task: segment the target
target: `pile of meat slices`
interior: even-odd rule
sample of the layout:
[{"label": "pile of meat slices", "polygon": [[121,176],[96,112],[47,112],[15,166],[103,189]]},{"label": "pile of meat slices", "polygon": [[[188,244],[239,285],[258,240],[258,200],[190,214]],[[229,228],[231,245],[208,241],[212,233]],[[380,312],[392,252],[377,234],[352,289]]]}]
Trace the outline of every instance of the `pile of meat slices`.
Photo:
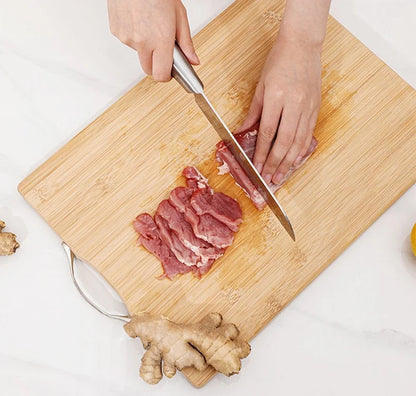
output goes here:
[{"label": "pile of meat slices", "polygon": [[187,187],[178,187],[171,191],[169,199],[163,200],[159,205],[153,218],[149,213],[140,214],[133,223],[135,230],[140,234],[138,242],[161,261],[164,272],[158,279],[167,278],[171,279],[177,275],[192,272],[195,276],[200,277],[208,272],[216,259],[223,255],[227,247],[231,245],[242,220],[242,211],[237,201],[220,192],[214,192],[207,180],[195,167],[186,167],[183,172],[186,179]]},{"label": "pile of meat slices", "polygon": [[[217,145],[216,156],[217,161],[221,164],[218,168],[220,174],[230,173],[236,182],[246,193],[258,210],[262,210],[266,205],[266,203],[262,197],[226,146],[224,142],[220,141]],[[251,160],[253,159],[258,132],[256,126],[254,128],[235,134],[236,139]],[[269,185],[270,189],[274,194],[287,180],[294,172],[302,166],[315,150],[318,144],[317,140],[313,137],[310,145],[306,153],[298,165],[293,165],[278,185],[272,183]]]}]

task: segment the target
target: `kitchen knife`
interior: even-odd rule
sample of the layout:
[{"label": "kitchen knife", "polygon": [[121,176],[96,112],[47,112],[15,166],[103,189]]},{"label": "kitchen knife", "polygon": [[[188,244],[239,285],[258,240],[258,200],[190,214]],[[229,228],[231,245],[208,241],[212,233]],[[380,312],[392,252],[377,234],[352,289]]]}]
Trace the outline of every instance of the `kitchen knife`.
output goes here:
[{"label": "kitchen knife", "polygon": [[172,75],[183,88],[189,93],[193,93],[196,102],[209,121],[254,185],[290,236],[295,241],[295,235],[291,224],[287,216],[279,203],[259,173],[224,122],[214,108],[204,93],[204,85],[183,53],[178,44],[175,44],[173,56],[173,60]]}]

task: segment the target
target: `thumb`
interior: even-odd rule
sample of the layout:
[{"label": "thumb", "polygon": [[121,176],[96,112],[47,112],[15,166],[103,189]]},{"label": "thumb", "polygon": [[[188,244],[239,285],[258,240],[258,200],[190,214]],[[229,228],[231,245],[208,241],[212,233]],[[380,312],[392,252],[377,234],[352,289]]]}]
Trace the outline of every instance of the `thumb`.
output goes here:
[{"label": "thumb", "polygon": [[184,8],[178,12],[177,29],[176,33],[176,37],[178,44],[190,63],[194,65],[199,65],[200,61],[195,51],[190,31],[189,25],[185,8]]}]

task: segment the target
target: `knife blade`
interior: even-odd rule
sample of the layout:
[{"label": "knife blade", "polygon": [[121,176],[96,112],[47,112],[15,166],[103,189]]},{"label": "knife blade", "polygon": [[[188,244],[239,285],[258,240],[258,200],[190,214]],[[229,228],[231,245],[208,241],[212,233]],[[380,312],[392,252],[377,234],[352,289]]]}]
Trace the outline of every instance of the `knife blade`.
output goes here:
[{"label": "knife blade", "polygon": [[280,222],[291,238],[295,241],[295,236],[293,228],[286,214],[280,204],[267,185],[249,158],[225,123],[207,98],[204,92],[204,85],[188,61],[178,45],[175,44],[173,59],[172,75],[187,92],[193,93],[196,102],[219,136],[224,142],[237,161]]}]

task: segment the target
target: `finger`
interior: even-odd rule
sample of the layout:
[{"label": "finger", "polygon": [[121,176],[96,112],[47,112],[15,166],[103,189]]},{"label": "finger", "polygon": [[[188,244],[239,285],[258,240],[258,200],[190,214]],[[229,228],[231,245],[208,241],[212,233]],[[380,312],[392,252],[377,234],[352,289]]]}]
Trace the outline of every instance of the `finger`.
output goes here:
[{"label": "finger", "polygon": [[142,69],[147,75],[152,75],[152,63],[153,51],[149,49],[138,50],[138,55]]},{"label": "finger", "polygon": [[173,60],[173,52],[174,42],[173,40],[169,43],[163,43],[163,45],[159,45],[153,52],[152,65],[152,75],[154,80],[160,82],[165,82],[170,81],[171,77],[172,68]]},{"label": "finger", "polygon": [[178,43],[180,47],[191,64],[195,65],[199,65],[200,61],[195,51],[191,35],[190,28],[185,7],[181,7],[177,15],[177,25],[176,38]]},{"label": "finger", "polygon": [[264,171],[264,165],[269,154],[273,140],[276,135],[278,125],[282,111],[282,104],[279,97],[273,94],[268,94],[266,90],[264,96],[264,100],[259,129],[253,161],[254,164],[259,172]]},{"label": "finger", "polygon": [[303,114],[300,118],[297,130],[292,144],[290,148],[278,167],[273,176],[272,180],[274,184],[279,184],[289,170],[300,155],[300,152],[303,147],[308,136],[309,117],[304,115]]},{"label": "finger", "polygon": [[305,140],[304,145],[301,150],[299,155],[300,159],[299,157],[295,162],[295,165],[298,165],[306,155],[308,152],[310,148],[312,142],[313,136],[313,132],[314,132],[318,116],[319,110],[316,110],[310,117],[308,127],[308,132],[307,137]]},{"label": "finger", "polygon": [[293,142],[299,122],[300,114],[300,110],[293,108],[285,107],[282,112],[282,116],[276,140],[268,156],[263,168],[262,175],[266,182],[266,183],[270,183],[272,177],[289,150]]},{"label": "finger", "polygon": [[261,115],[263,104],[262,100],[263,94],[262,89],[257,88],[254,96],[251,103],[247,116],[245,120],[236,131],[236,133],[240,132],[252,127],[256,123],[259,121]]},{"label": "finger", "polygon": [[300,152],[298,156],[295,160],[294,162],[294,166],[299,166],[308,154],[310,150],[313,137],[313,133],[309,133],[306,137],[303,147]]}]

